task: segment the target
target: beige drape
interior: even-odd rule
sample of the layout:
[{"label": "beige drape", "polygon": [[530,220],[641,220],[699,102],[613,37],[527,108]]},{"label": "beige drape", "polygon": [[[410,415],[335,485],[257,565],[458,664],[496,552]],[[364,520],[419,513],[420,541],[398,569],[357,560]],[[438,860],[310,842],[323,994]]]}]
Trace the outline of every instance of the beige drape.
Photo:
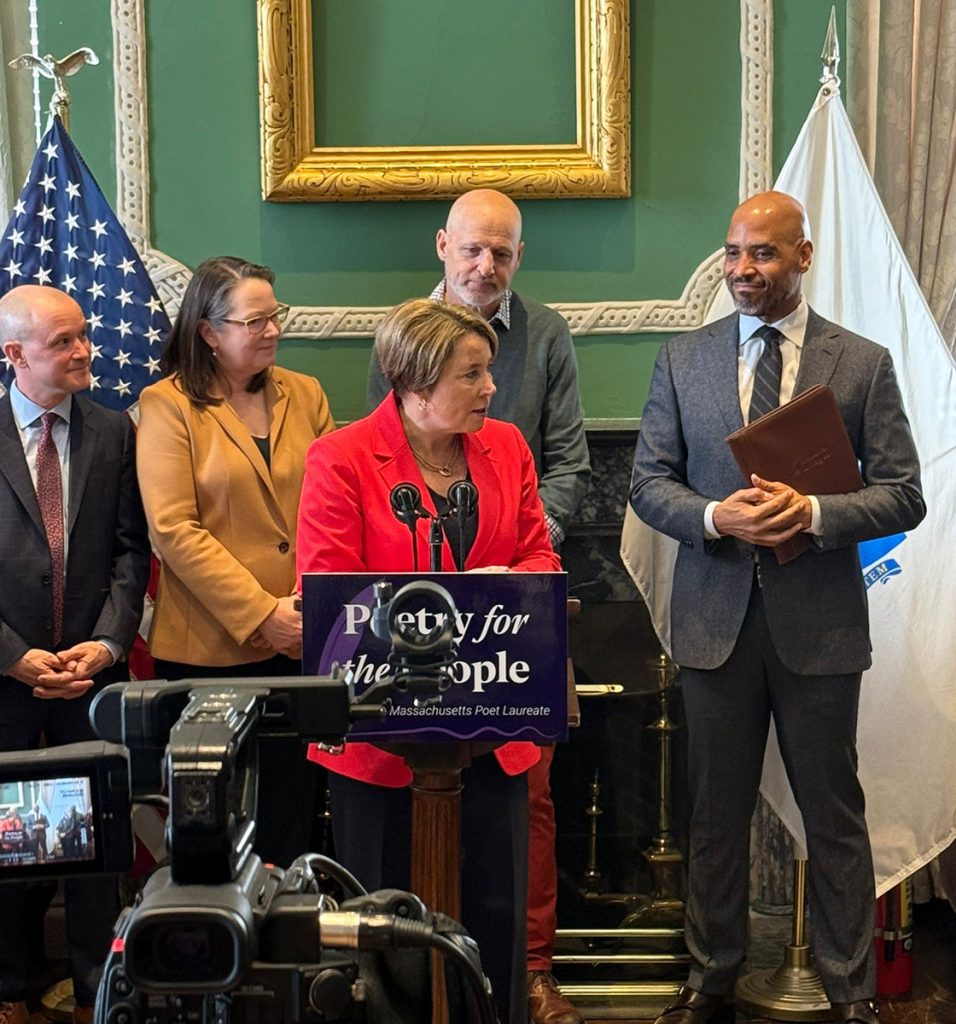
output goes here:
[{"label": "beige drape", "polygon": [[847,0],[847,110],[884,204],[935,317],[951,349],[956,350],[956,194],[954,190],[954,160],[956,156],[956,4],[951,0]]},{"label": "beige drape", "polygon": [[30,50],[27,5],[21,0],[14,2],[0,1],[0,232],[6,226],[10,210],[26,174],[36,147],[32,106],[32,81],[30,75],[22,71],[13,71],[7,67],[8,60]]}]

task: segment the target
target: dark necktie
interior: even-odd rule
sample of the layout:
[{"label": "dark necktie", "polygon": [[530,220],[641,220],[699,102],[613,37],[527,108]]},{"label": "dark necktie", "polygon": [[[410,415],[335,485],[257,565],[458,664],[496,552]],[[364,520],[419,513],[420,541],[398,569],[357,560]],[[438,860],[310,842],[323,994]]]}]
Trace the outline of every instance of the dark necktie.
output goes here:
[{"label": "dark necktie", "polygon": [[757,363],[754,375],[753,390],[748,415],[748,422],[752,422],[779,406],[782,362],[780,347],[783,336],[776,328],[766,325],[756,332],[764,341],[764,349]]},{"label": "dark necktie", "polygon": [[48,412],[42,415],[42,426],[36,457],[37,497],[51,555],[51,579],[54,620],[54,641],[58,644],[62,637],[64,590],[64,525],[62,483],[60,459],[52,434],[53,426],[58,418],[56,413]]}]

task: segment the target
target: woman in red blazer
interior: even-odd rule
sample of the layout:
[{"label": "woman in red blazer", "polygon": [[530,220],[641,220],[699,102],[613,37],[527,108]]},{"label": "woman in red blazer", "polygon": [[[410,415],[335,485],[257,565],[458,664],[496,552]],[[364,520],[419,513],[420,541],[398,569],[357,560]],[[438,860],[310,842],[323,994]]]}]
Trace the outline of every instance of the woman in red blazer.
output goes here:
[{"label": "woman in red blazer", "polygon": [[[299,572],[408,571],[429,565],[428,524],[420,520],[413,543],[408,527],[397,520],[390,504],[391,490],[400,483],[414,483],[421,491],[423,505],[433,515],[444,510],[450,485],[468,478],[478,491],[478,508],[463,530],[451,529],[442,542],[443,571],[558,571],[561,565],[551,546],[540,500],[532,455],[516,426],[487,418],[495,387],[488,371],[499,341],[485,320],[460,307],[426,299],[406,302],[389,313],[376,334],[376,354],[393,390],[370,416],[314,441],[309,450],[299,510],[297,542]],[[525,931],[527,847],[527,790],[524,772],[540,758],[537,746],[512,742],[476,760],[464,773],[462,921],[477,941],[504,1022],[526,1022]],[[409,769],[402,758],[365,743],[347,743],[344,755],[311,754],[330,769],[334,836],[338,858],[368,887],[408,888],[410,831]]]}]

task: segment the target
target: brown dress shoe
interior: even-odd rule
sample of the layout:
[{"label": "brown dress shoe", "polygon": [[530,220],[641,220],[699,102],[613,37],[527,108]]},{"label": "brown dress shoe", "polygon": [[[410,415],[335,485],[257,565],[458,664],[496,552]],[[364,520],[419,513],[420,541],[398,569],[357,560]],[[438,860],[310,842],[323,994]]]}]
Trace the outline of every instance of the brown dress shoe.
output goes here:
[{"label": "brown dress shoe", "polygon": [[25,1001],[16,1001],[14,1002],[0,1002],[0,1024],[26,1024],[29,1017],[27,1005]]},{"label": "brown dress shoe", "polygon": [[561,993],[558,982],[549,971],[530,971],[528,975],[528,998],[529,1018],[532,1024],[584,1024],[583,1017]]},{"label": "brown dress shoe", "polygon": [[717,995],[703,993],[685,985],[680,991],[674,1003],[665,1008],[661,1015],[655,1020],[655,1024],[733,1024],[736,1014],[731,996]]},{"label": "brown dress shoe", "polygon": [[875,1004],[870,1000],[864,1000],[851,1003],[831,1003],[832,1017],[834,1024],[879,1024],[879,1017]]}]

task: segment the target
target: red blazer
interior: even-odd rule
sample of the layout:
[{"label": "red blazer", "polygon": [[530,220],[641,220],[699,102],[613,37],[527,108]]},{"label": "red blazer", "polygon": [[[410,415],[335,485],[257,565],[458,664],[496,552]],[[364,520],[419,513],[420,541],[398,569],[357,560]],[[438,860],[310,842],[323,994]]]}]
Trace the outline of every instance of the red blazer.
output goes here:
[{"label": "red blazer", "polygon": [[[424,507],[434,514],[436,509],[405,436],[394,395],[390,393],[369,416],[315,440],[309,448],[299,509],[297,535],[297,565],[299,576],[307,572],[406,572],[414,570],[409,528],[396,520],[390,505],[390,492],[397,484],[408,482],[420,487]],[[480,431],[462,436],[470,476],[479,494],[478,534],[466,560],[465,569],[503,565],[517,571],[560,571],[560,561],[552,549],[537,486],[537,479],[531,452],[516,426],[489,419]],[[399,787],[411,782],[411,773],[403,759],[366,743],[348,743],[343,755],[325,755],[313,749],[309,756],[338,773],[380,785]],[[540,752],[535,744],[513,741],[494,751],[504,771],[519,775],[539,760]],[[420,568],[429,566],[428,521],[418,521],[416,535]],[[443,543],[443,571],[456,570],[447,539]]]}]

